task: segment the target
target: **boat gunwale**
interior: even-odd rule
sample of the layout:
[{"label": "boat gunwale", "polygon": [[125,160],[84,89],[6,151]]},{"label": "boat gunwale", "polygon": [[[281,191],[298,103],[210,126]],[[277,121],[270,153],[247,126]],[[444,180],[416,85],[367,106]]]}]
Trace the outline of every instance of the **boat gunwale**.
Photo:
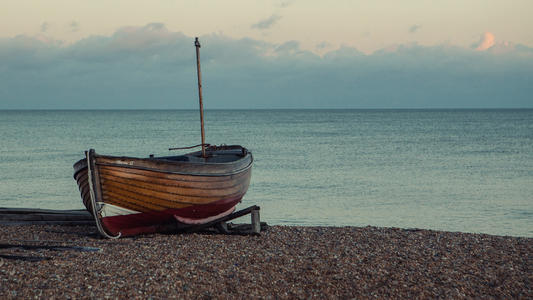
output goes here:
[{"label": "boat gunwale", "polygon": [[[190,173],[175,171],[162,170],[154,168],[115,163],[104,163],[95,161],[95,165],[104,166],[129,168],[155,172],[159,173],[194,176],[209,177],[221,177],[230,176],[242,173],[252,167],[253,161],[253,156],[249,151],[245,156],[240,159],[230,162],[213,163],[205,162],[189,162],[166,160],[159,160],[176,166],[180,165],[191,165],[204,166],[206,165],[221,166],[234,164],[239,161],[244,159],[249,156],[251,161],[244,167],[235,171],[224,173]],[[112,159],[136,160],[140,161],[149,160],[154,160],[154,158],[144,158],[120,156],[95,155],[95,159],[101,157],[101,158]],[[74,172],[74,179],[78,173],[87,168],[87,166],[83,164],[84,160],[82,159],[74,164],[75,169],[78,164],[82,165]]]}]

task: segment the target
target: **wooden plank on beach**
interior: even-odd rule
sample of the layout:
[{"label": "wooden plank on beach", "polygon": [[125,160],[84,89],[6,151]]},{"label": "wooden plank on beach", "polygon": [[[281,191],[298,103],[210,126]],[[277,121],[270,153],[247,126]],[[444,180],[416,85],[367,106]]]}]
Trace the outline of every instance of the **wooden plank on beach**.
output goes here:
[{"label": "wooden plank on beach", "polygon": [[85,210],[57,210],[30,208],[0,208],[0,224],[5,225],[82,225],[94,225],[94,220],[91,214]]},{"label": "wooden plank on beach", "polygon": [[54,225],[75,226],[92,226],[96,225],[94,220],[88,221],[55,221],[51,220],[45,221],[1,221],[0,219],[0,225],[8,226],[21,225]]},{"label": "wooden plank on beach", "polygon": [[44,214],[69,214],[69,215],[73,214],[82,215],[90,215],[88,211],[84,209],[74,210],[55,210],[49,209],[27,208],[10,208],[0,207],[0,214],[37,214],[39,213]]},{"label": "wooden plank on beach", "polygon": [[4,214],[0,213],[0,220],[5,221],[68,221],[91,220],[94,218],[89,214],[85,215],[73,214],[40,214],[42,213],[36,214]]},{"label": "wooden plank on beach", "polygon": [[99,252],[103,249],[94,247],[76,246],[54,245],[36,245],[18,244],[0,243],[0,249],[17,248],[28,250],[41,250],[41,249],[57,251],[62,251],[69,250],[85,252]]}]

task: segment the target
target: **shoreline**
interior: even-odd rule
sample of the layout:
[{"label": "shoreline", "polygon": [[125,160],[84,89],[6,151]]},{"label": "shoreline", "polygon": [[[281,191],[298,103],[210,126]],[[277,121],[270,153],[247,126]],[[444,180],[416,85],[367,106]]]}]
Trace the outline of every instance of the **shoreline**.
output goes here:
[{"label": "shoreline", "polygon": [[[155,234],[115,240],[98,239],[95,226],[13,225],[0,227],[0,277],[0,298],[77,298],[84,297],[107,298],[245,298],[462,298],[533,298],[533,238],[413,229],[366,227],[333,227],[271,226],[259,236],[247,236],[198,233],[169,235]],[[28,248],[13,247],[23,245]]]}]

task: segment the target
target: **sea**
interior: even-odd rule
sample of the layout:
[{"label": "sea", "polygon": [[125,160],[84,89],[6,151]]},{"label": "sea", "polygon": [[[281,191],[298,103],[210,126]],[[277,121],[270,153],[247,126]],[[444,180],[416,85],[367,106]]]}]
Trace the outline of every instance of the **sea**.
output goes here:
[{"label": "sea", "polygon": [[[261,208],[261,220],[271,225],[323,226],[371,226],[427,229],[528,237],[533,237],[533,109],[389,110],[205,110],[206,142],[213,144],[238,144],[247,147],[253,153],[254,161],[251,185],[238,209],[258,204]],[[168,151],[169,147],[192,146],[200,143],[199,111],[194,110],[1,110],[0,115],[0,207],[19,207],[57,209],[83,209],[77,186],[73,178],[73,164],[84,156],[84,151],[92,147],[101,154],[141,157],[180,154],[185,151]]]}]

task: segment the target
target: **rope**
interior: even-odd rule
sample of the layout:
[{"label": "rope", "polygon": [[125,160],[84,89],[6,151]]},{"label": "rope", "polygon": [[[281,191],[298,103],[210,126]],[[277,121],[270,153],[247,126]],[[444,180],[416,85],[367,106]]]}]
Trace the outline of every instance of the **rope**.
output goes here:
[{"label": "rope", "polygon": [[96,207],[95,195],[94,191],[92,171],[91,168],[91,164],[93,156],[94,150],[92,149],[86,153],[87,158],[88,178],[90,196],[93,215],[97,226],[98,231],[105,237],[111,239],[118,239],[121,235],[120,231],[116,236],[109,235],[104,229],[101,223],[99,212]]}]

